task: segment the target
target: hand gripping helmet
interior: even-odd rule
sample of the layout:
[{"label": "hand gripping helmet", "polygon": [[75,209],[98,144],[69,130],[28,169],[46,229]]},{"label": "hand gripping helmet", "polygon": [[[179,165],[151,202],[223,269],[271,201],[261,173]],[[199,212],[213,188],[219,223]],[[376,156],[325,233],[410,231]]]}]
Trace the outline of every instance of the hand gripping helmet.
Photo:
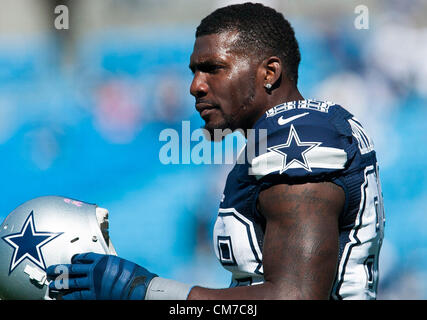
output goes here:
[{"label": "hand gripping helmet", "polygon": [[48,284],[45,271],[48,266],[55,264],[69,264],[73,255],[78,253],[91,252],[117,255],[108,235],[108,211],[96,205],[57,196],[45,196],[28,201],[18,207],[9,214],[0,227],[0,299],[48,299]]}]

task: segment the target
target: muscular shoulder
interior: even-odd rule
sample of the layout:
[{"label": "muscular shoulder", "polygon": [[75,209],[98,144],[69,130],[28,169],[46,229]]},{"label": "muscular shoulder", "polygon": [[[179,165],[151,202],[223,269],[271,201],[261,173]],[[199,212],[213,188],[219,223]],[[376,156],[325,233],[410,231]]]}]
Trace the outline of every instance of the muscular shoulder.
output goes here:
[{"label": "muscular shoulder", "polygon": [[352,115],[340,106],[327,102],[306,100],[287,103],[277,106],[267,111],[264,117],[257,122],[254,129],[266,129],[266,140],[259,140],[257,156],[250,161],[250,172],[259,179],[268,176],[280,175],[290,179],[311,178],[315,180],[321,180],[326,175],[337,172],[346,168],[351,157],[353,140],[351,123]]},{"label": "muscular shoulder", "polygon": [[261,192],[258,199],[258,208],[263,214],[263,216],[273,219],[284,214],[294,217],[307,213],[311,217],[314,212],[319,216],[332,215],[335,220],[338,216],[342,209],[344,204],[344,191],[338,186],[329,182],[321,182],[319,183],[310,183],[294,185],[279,184]]}]

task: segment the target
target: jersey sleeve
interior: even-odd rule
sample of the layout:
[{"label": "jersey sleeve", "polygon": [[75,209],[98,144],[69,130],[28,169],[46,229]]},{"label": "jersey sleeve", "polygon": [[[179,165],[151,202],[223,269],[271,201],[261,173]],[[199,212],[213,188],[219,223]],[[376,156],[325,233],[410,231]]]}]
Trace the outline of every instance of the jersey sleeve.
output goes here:
[{"label": "jersey sleeve", "polygon": [[328,113],[311,110],[298,109],[282,113],[272,117],[266,117],[260,125],[267,129],[266,140],[259,139],[257,156],[250,161],[249,174],[254,175],[257,180],[270,184],[281,183],[297,183],[326,181],[343,174],[350,169],[356,150],[353,144],[351,128],[346,118],[352,114],[335,113],[330,109]]}]

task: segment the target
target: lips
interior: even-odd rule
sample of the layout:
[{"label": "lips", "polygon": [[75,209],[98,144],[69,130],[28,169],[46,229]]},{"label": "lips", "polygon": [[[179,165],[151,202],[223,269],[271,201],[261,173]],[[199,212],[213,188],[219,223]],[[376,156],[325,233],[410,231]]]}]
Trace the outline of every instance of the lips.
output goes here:
[{"label": "lips", "polygon": [[201,111],[208,109],[212,109],[216,107],[214,105],[210,103],[200,102],[201,103],[196,103],[195,107],[198,112],[203,112]]},{"label": "lips", "polygon": [[203,118],[207,116],[212,110],[217,109],[219,108],[213,104],[205,102],[197,102],[195,108],[196,106],[196,110],[201,114],[199,115]]}]

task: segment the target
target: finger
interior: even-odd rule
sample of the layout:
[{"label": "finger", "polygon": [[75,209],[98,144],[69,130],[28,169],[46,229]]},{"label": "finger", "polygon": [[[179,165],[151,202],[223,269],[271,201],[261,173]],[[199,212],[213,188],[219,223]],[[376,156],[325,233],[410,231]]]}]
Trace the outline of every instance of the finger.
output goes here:
[{"label": "finger", "polygon": [[86,252],[88,253],[77,254],[72,257],[71,262],[74,264],[91,264],[96,261],[102,258],[103,255],[91,252]]},{"label": "finger", "polygon": [[86,276],[90,271],[90,267],[89,265],[81,264],[60,264],[58,265],[53,265],[48,268],[47,267],[46,273],[49,280],[52,280],[57,278],[74,277],[79,277]]},{"label": "finger", "polygon": [[62,291],[73,290],[71,291],[89,289],[90,287],[90,282],[89,278],[85,277],[82,277],[78,278],[64,278],[52,281],[49,285],[49,289],[53,291]]},{"label": "finger", "polygon": [[73,292],[69,290],[60,290],[52,289],[49,285],[48,290],[48,294],[50,298],[57,300],[62,300],[62,296],[66,294]]},{"label": "finger", "polygon": [[62,295],[62,300],[95,300],[96,298],[92,291],[87,290],[83,290],[81,291],[76,291],[66,294]]},{"label": "finger", "polygon": [[80,290],[89,289],[90,287],[90,282],[89,278],[85,277],[81,277],[83,278],[70,278],[68,281],[68,285],[69,289],[74,290]]},{"label": "finger", "polygon": [[[56,265],[52,265],[47,268],[46,271],[47,278],[50,280],[58,278],[69,277],[73,270],[72,265],[68,264],[58,264]],[[82,272],[84,271],[79,269],[78,271]],[[76,270],[76,268],[73,269]]]},{"label": "finger", "polygon": [[52,265],[47,268],[46,270],[47,278],[52,277],[54,278],[64,272],[60,270],[65,270],[63,269],[68,267],[67,266],[62,264],[55,264],[57,265]]},{"label": "finger", "polygon": [[91,267],[90,265],[82,264],[70,264],[68,268],[69,276],[72,277],[87,276],[90,271],[91,271]]}]

